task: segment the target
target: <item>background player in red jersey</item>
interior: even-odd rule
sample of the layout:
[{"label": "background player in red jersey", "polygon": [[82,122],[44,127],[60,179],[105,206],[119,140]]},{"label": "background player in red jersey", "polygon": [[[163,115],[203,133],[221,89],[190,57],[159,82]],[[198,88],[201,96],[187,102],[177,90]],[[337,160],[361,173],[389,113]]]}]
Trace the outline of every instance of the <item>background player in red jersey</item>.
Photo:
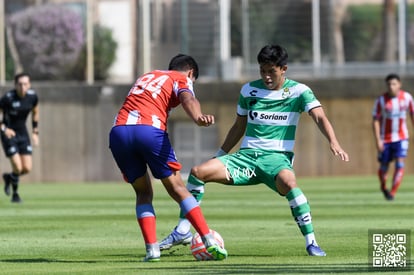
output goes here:
[{"label": "background player in red jersey", "polygon": [[160,179],[170,196],[179,204],[182,211],[200,235],[208,251],[215,260],[221,260],[227,257],[227,251],[219,246],[212,235],[196,200],[186,188],[180,173],[181,165],[177,160],[167,134],[167,122],[169,111],[181,103],[184,109],[191,119],[199,126],[209,126],[214,124],[214,116],[201,113],[200,103],[195,97],[193,89],[193,82],[198,78],[198,66],[196,62],[191,56],[179,54],[170,61],[168,70],[156,70],[145,74],[137,79],[126,98],[115,119],[114,125],[110,132],[110,148],[117,164],[124,176],[125,180],[131,184],[136,194],[136,215],[146,246],[146,256],[143,261],[160,261],[160,250],[156,235],[156,226],[155,213],[152,202],[153,198],[153,188],[147,170],[147,165],[155,178]]},{"label": "background player in red jersey", "polygon": [[31,85],[30,76],[26,73],[19,73],[14,77],[15,89],[8,92],[0,99],[0,112],[2,116],[0,128],[2,145],[5,153],[10,161],[12,169],[11,173],[3,173],[3,179],[5,183],[4,190],[6,195],[10,195],[10,187],[12,187],[12,195],[11,202],[16,203],[20,203],[21,199],[18,191],[19,177],[30,172],[32,168],[32,149],[30,137],[26,125],[27,116],[31,113],[32,119],[32,138],[34,146],[38,146],[38,132],[39,110],[38,97],[35,91],[31,89]]},{"label": "background player in red jersey", "polygon": [[[414,126],[414,105],[412,96],[408,92],[401,90],[401,84],[400,77],[396,74],[389,74],[385,79],[387,87],[387,91],[382,95],[376,99],[373,110],[373,129],[380,165],[378,172],[381,190],[387,200],[393,200],[399,186],[400,186],[404,173],[404,162],[407,155],[409,144],[409,137],[406,120],[407,112]],[[390,192],[386,187],[387,175],[389,164],[395,159],[395,168],[392,183],[392,187]]]}]

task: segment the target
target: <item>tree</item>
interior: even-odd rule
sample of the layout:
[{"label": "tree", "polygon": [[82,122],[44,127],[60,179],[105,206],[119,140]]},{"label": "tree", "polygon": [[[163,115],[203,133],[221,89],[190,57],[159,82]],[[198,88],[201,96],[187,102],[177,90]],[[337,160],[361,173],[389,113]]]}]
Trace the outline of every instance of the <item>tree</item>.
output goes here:
[{"label": "tree", "polygon": [[38,80],[57,79],[65,78],[66,74],[75,64],[84,44],[84,34],[81,16],[75,12],[60,5],[42,5],[29,8],[11,15],[7,23],[7,30],[9,47],[14,61],[16,70],[20,71],[23,70],[31,74],[33,78]]},{"label": "tree", "polygon": [[329,12],[331,19],[330,30],[331,36],[330,34],[331,40],[331,57],[333,62],[337,64],[343,64],[345,61],[344,43],[343,39],[342,26],[346,15],[347,5],[345,1],[339,0],[330,0],[330,7]]},{"label": "tree", "polygon": [[387,62],[391,62],[396,61],[397,43],[397,36],[396,31],[397,27],[395,11],[395,5],[394,0],[384,0],[383,5],[383,25],[382,42],[383,48],[382,55],[382,60]]}]

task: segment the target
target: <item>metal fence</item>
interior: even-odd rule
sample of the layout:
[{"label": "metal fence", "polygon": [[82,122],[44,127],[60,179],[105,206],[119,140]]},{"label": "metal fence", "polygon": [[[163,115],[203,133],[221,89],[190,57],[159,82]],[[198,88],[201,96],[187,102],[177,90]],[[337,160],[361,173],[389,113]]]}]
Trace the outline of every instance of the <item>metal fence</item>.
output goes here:
[{"label": "metal fence", "polygon": [[[53,3],[69,6],[83,17],[85,36],[89,33],[87,28],[88,20],[109,27],[112,31],[118,45],[115,62],[109,70],[108,82],[132,82],[136,75],[155,68],[165,68],[171,56],[179,52],[191,54],[198,60],[201,70],[201,81],[219,80],[230,81],[259,76],[255,56],[262,46],[269,43],[281,44],[287,48],[290,58],[290,72],[300,78],[321,78],[381,76],[390,71],[394,71],[404,75],[414,75],[414,5],[412,0],[241,0],[35,0],[0,0],[0,11],[4,30],[8,23],[7,19],[15,13],[36,5],[43,5]],[[6,71],[10,70],[10,57],[6,56],[8,46],[4,39],[5,33],[0,31],[0,81],[4,81]],[[87,64],[89,71],[93,70],[93,55]],[[91,50],[93,41],[85,37],[85,41]],[[127,7],[116,11],[119,5]],[[75,77],[65,76],[69,81]]]}]

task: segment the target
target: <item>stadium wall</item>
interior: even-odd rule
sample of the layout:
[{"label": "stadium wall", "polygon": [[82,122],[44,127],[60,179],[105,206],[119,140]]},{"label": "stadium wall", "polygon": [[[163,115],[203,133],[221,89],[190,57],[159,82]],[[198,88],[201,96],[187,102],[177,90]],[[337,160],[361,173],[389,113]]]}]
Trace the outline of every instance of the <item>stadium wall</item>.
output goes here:
[{"label": "stadium wall", "polygon": [[[40,98],[40,147],[34,148],[33,161],[33,172],[21,178],[23,182],[64,182],[123,181],[108,148],[108,134],[115,115],[129,89],[129,85],[98,85],[89,86],[77,83],[46,83],[34,82],[33,86]],[[303,113],[298,129],[294,165],[297,176],[334,176],[375,174],[377,168],[375,147],[371,127],[371,111],[375,97],[382,93],[384,89],[383,79],[362,79],[308,80],[304,81],[312,88],[322,103],[336,131],[337,136],[343,147],[349,153],[351,160],[348,164],[334,158],[329,150],[329,145],[308,115]],[[197,95],[206,113],[215,113],[220,144],[224,139],[235,118],[235,110],[241,83],[215,83],[199,83],[195,85]],[[407,173],[414,173],[413,145],[412,143],[406,166]],[[188,120],[182,109],[178,107],[171,115],[172,120]],[[2,151],[0,158],[0,172],[11,170],[10,166]],[[414,79],[404,78],[405,90],[414,91]],[[1,95],[9,90],[12,86],[0,87]],[[31,127],[29,118],[27,127]],[[409,127],[411,133],[414,128]]]}]

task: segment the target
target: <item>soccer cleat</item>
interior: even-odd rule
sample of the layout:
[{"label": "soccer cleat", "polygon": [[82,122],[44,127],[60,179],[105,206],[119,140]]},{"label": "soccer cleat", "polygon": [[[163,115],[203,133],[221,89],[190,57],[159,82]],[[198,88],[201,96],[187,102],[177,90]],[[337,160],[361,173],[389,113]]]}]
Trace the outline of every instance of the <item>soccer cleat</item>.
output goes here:
[{"label": "soccer cleat", "polygon": [[5,173],[1,176],[3,176],[4,184],[5,182],[4,191],[7,196],[11,195],[10,194],[10,184],[11,186],[10,178],[9,174]]},{"label": "soccer cleat", "polygon": [[213,256],[214,260],[223,260],[227,258],[228,254],[226,250],[227,249],[222,248],[218,245],[212,245],[207,248],[207,252]]},{"label": "soccer cleat", "polygon": [[393,200],[394,198],[394,196],[386,189],[382,190],[382,191],[386,200]]},{"label": "soccer cleat", "polygon": [[160,250],[168,250],[172,247],[178,245],[187,245],[191,243],[192,238],[192,234],[190,231],[185,234],[182,234],[176,231],[176,226],[173,231],[165,238],[160,242]]},{"label": "soccer cleat", "polygon": [[11,201],[13,203],[21,203],[22,201],[18,193],[13,193]]},{"label": "soccer cleat", "polygon": [[143,262],[159,262],[160,260],[160,256],[161,255],[157,256],[150,254],[149,255],[147,251],[147,255],[144,257]]},{"label": "soccer cleat", "polygon": [[318,246],[313,243],[309,245],[308,245],[306,249],[308,253],[309,256],[326,256],[326,253]]},{"label": "soccer cleat", "polygon": [[146,245],[146,255],[143,260],[145,262],[159,262],[160,260],[160,250],[158,244],[154,244],[152,245]]}]

